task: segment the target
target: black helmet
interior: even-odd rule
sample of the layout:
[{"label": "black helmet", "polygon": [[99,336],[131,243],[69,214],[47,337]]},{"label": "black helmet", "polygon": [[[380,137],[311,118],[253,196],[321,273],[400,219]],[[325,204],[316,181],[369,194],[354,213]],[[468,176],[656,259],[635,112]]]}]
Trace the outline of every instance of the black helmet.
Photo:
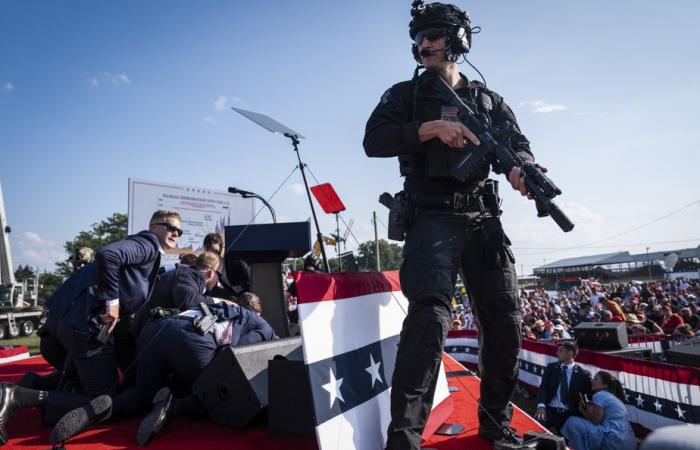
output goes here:
[{"label": "black helmet", "polygon": [[447,48],[446,55],[447,59],[454,62],[461,55],[469,52],[471,45],[471,21],[468,13],[454,5],[436,2],[425,5],[422,0],[415,0],[411,11],[412,19],[409,25],[409,33],[414,42],[412,49],[415,60],[420,62],[420,56],[418,52],[418,43],[415,38],[421,31],[433,28],[445,30],[447,39],[446,44]]}]

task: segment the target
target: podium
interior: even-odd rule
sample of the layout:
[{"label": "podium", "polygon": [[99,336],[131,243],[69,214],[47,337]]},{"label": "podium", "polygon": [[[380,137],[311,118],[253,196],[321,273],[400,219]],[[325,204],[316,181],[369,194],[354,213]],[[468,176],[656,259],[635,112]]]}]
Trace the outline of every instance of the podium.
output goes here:
[{"label": "podium", "polygon": [[311,230],[310,221],[298,222],[225,226],[226,251],[224,256],[227,275],[231,272],[230,267],[238,260],[244,260],[251,268],[251,291],[260,297],[263,309],[262,316],[272,327],[278,336],[287,338],[290,334],[286,305],[283,292],[281,264],[286,258],[303,256],[311,250]]}]

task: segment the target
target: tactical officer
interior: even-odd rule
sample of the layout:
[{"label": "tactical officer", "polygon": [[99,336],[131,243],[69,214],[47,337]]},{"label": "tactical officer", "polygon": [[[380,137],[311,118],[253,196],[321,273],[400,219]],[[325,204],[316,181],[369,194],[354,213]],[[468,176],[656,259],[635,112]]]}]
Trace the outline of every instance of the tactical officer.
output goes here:
[{"label": "tactical officer", "polygon": [[[409,301],[409,309],[403,325],[392,382],[391,405],[392,420],[389,426],[387,449],[419,449],[421,435],[433,400],[444,340],[451,325],[450,302],[460,268],[480,325],[480,368],[482,377],[479,412],[479,435],[492,441],[508,436],[512,410],[509,402],[517,380],[517,361],[521,340],[521,319],[513,254],[501,225],[496,181],[486,179],[491,169],[486,163],[464,182],[452,178],[448,170],[480,143],[476,136],[457,119],[456,108],[447,105],[434,88],[439,76],[452,87],[465,103],[495,126],[507,119],[516,125],[514,114],[501,97],[481,83],[469,80],[458,71],[457,60],[470,50],[472,30],[468,14],[454,5],[435,3],[425,5],[419,0],[414,2],[409,28],[414,59],[426,69],[420,76],[418,66],[412,80],[398,83],[386,91],[368,121],[363,144],[369,157],[398,157],[401,175],[405,177],[404,190],[396,196],[404,210],[398,215],[405,218],[405,242],[400,277],[402,290]],[[509,144],[524,161],[534,161],[528,141],[516,127]],[[507,174],[512,187],[530,197],[517,168]]]}]

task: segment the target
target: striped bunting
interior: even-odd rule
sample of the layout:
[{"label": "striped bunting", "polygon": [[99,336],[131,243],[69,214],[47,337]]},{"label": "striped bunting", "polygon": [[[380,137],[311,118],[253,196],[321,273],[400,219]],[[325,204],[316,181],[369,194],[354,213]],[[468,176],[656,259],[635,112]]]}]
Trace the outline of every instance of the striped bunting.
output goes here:
[{"label": "striped bunting", "polygon": [[[390,417],[390,401],[391,383],[401,327],[408,308],[408,302],[401,292],[398,280],[398,272],[364,273],[336,273],[332,274],[299,272],[294,277],[298,294],[298,306],[305,362],[308,368],[313,399],[317,439],[320,450],[337,449],[384,449]],[[451,411],[452,407],[443,366],[440,371],[431,415],[423,437],[430,435]]]},{"label": "striped bunting", "polygon": [[[649,429],[654,429],[664,426],[694,423],[700,423],[700,369],[619,357],[581,350],[576,362],[593,374],[600,370],[610,371],[622,382],[625,389],[626,404],[631,421]],[[519,360],[519,381],[534,387],[539,387],[544,369],[547,364],[556,361],[554,346],[530,341],[524,341]],[[459,361],[478,365],[478,342],[475,332],[460,332],[446,340],[444,350]],[[643,343],[634,346],[644,347]],[[660,345],[657,341],[653,345]]]}]

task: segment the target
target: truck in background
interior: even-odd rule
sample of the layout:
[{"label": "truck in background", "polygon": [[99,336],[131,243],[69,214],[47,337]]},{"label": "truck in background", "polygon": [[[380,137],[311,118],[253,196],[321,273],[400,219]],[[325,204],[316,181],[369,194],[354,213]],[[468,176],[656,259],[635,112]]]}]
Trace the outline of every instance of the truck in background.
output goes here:
[{"label": "truck in background", "polygon": [[38,293],[39,283],[37,270],[33,278],[23,280],[19,282],[15,279],[9,241],[9,234],[11,230],[7,223],[2,190],[0,185],[0,340],[9,337],[16,337],[21,334],[27,336],[31,335],[43,322],[43,309],[38,305]]}]

